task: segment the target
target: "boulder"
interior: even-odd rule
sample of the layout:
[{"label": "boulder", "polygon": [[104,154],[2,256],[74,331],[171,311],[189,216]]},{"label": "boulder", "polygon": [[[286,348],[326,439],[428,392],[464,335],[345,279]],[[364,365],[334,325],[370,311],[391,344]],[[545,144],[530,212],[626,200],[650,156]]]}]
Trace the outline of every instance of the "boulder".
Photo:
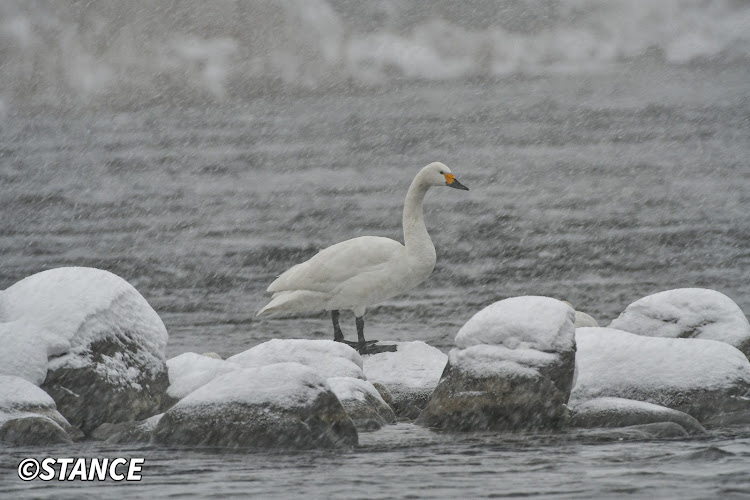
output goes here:
[{"label": "boulder", "polygon": [[446,365],[447,355],[438,349],[420,341],[413,342],[398,342],[396,352],[386,352],[365,356],[364,361],[364,371],[367,379],[375,385],[380,384],[386,388],[392,400],[392,406],[398,418],[414,420],[428,403]]},{"label": "boulder", "polygon": [[48,417],[30,415],[22,417],[9,419],[0,426],[0,442],[10,445],[21,446],[44,446],[58,444],[67,444],[72,443],[72,439],[62,427]]},{"label": "boulder", "polygon": [[577,405],[586,400],[605,397],[621,398],[647,402],[684,412],[702,422],[720,415],[750,409],[750,363],[743,353],[726,343],[712,340],[647,337],[609,328],[580,328],[576,330],[577,354],[577,382],[571,394],[571,404]]},{"label": "boulder", "polygon": [[204,446],[255,449],[298,449],[352,447],[358,443],[357,430],[336,396],[322,376],[307,366],[286,362],[259,367],[234,370],[218,377],[187,395],[165,413],[152,433],[152,442],[169,445]]},{"label": "boulder", "polygon": [[571,405],[571,426],[585,428],[608,427],[624,427],[662,422],[672,422],[679,425],[692,435],[706,434],[706,430],[698,421],[686,413],[646,402],[617,398],[598,398]]},{"label": "boulder", "polygon": [[429,403],[416,422],[421,425],[459,431],[556,429],[565,426],[568,417],[567,402],[574,379],[575,363],[574,310],[561,301],[547,297],[516,297],[494,303],[476,314],[461,328],[456,337],[457,348],[450,351],[447,365]]},{"label": "boulder", "polygon": [[53,444],[63,442],[69,442],[83,438],[82,432],[73,426],[57,411],[54,400],[46,393],[30,382],[19,377],[0,375],[0,425],[6,429],[2,433],[4,441],[19,445],[27,444],[34,445]]},{"label": "boulder", "polygon": [[665,291],[644,297],[630,304],[620,316],[611,322],[608,327],[645,336],[689,339],[691,338],[721,341],[736,347],[746,355],[750,354],[750,324],[739,306],[727,296],[715,290],[696,288],[684,288]]},{"label": "boulder", "polygon": [[0,374],[20,375],[45,390],[54,400],[60,413],[73,425],[88,433],[104,422],[119,422],[148,417],[157,412],[168,385],[168,378],[164,355],[168,334],[159,317],[142,296],[126,281],[106,271],[88,268],[59,268],[32,275],[0,292],[0,342],[4,346],[0,354]]},{"label": "boulder", "polygon": [[163,414],[158,414],[141,421],[134,421],[118,423],[117,424],[105,423],[101,425],[91,433],[91,438],[96,440],[105,441],[112,444],[142,444],[149,443],[151,439],[151,434],[160,420]]},{"label": "boulder", "polygon": [[359,432],[379,430],[385,425],[395,423],[396,417],[392,409],[386,402],[375,387],[370,382],[350,377],[333,377],[326,379],[329,385],[354,423]]}]

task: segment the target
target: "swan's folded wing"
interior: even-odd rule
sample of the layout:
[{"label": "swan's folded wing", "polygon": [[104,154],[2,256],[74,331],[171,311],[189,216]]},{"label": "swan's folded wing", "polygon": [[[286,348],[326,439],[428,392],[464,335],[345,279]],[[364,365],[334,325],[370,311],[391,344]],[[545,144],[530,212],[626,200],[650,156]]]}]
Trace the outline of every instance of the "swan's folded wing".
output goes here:
[{"label": "swan's folded wing", "polygon": [[381,237],[365,236],[344,241],[323,250],[307,261],[294,266],[282,274],[269,286],[268,291],[275,292],[293,290],[306,290],[331,293],[347,281],[357,276],[382,269],[387,266],[393,266],[406,257],[404,246],[393,240]]}]

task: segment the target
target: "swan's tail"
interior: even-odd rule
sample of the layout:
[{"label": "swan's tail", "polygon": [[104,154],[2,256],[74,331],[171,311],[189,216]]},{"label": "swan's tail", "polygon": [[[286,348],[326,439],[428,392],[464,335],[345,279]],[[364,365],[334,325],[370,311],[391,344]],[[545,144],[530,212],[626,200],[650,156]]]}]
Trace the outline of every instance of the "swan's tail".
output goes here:
[{"label": "swan's tail", "polygon": [[257,313],[256,316],[266,315],[271,316],[276,316],[320,310],[325,309],[325,303],[328,295],[323,293],[305,290],[295,290],[291,291],[286,291],[276,292],[273,296],[272,300]]}]

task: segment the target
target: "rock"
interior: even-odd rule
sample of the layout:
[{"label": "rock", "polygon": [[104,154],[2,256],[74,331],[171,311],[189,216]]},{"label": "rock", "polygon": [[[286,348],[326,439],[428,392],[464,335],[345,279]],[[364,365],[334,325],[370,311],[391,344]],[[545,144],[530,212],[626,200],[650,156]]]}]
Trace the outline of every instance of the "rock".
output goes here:
[{"label": "rock", "polygon": [[20,446],[44,446],[58,444],[67,444],[72,443],[72,439],[64,429],[50,418],[42,416],[26,416],[19,418],[15,418],[5,421],[0,427],[0,442],[11,445]]},{"label": "rock", "polygon": [[460,431],[555,429],[566,425],[568,414],[566,404],[573,384],[575,367],[574,310],[563,302],[547,297],[515,297],[492,304],[475,315],[461,328],[456,337],[457,349],[450,350],[448,363],[428,405],[418,418],[417,423],[427,426]]},{"label": "rock", "polygon": [[577,381],[571,395],[571,403],[579,404],[583,401],[603,397],[621,398],[647,402],[681,411],[703,422],[723,414],[750,409],[750,363],[742,352],[725,343],[711,340],[647,337],[609,328],[580,328],[575,331],[578,350],[576,362],[578,373]]},{"label": "rock", "polygon": [[574,324],[576,328],[583,327],[598,327],[599,325],[597,321],[591,316],[583,312],[575,310]]},{"label": "rock", "polygon": [[166,362],[168,369],[170,385],[167,391],[168,395],[178,400],[219,376],[242,367],[238,364],[189,352],[170,359]]},{"label": "rock", "polygon": [[681,426],[674,422],[659,422],[654,423],[607,429],[588,429],[579,433],[580,436],[601,441],[621,441],[644,440],[679,438],[685,438],[689,437],[689,433]]},{"label": "rock", "polygon": [[23,430],[35,432],[34,427],[38,428],[41,436],[53,436],[57,434],[56,426],[61,428],[68,438],[61,441],[55,438],[50,444],[58,442],[68,442],[83,439],[83,433],[78,429],[70,425],[68,421],[56,410],[55,402],[49,395],[33,384],[19,377],[0,375],[0,425],[13,420],[18,420],[29,418],[48,420],[52,422],[55,426],[36,420],[32,422],[17,422],[11,425],[14,435],[14,442],[21,445],[25,442],[32,444],[36,443],[35,438],[31,436],[24,438],[17,434]]},{"label": "rock", "polygon": [[104,422],[121,422],[150,416],[158,410],[168,385],[168,379],[164,356],[168,333],[159,317],[142,296],[126,281],[106,271],[88,268],[60,268],[39,273],[24,279],[0,293],[0,342],[4,347],[0,354],[0,373],[21,375],[32,383],[39,385],[56,401],[58,411],[73,425],[88,433]]},{"label": "rock", "polygon": [[226,361],[245,367],[261,367],[277,363],[294,362],[302,364],[315,370],[325,378],[334,377],[351,377],[365,380],[366,378],[362,370],[363,362],[359,354],[354,349],[343,343],[329,340],[287,339],[274,339],[263,343],[236,355],[229,357]]},{"label": "rock", "polygon": [[718,427],[740,425],[746,425],[750,424],[750,409],[733,412],[725,413],[710,418],[704,421],[704,425],[711,428]]},{"label": "rock", "polygon": [[329,385],[354,423],[359,432],[377,430],[388,424],[395,423],[396,417],[392,409],[381,396],[377,389],[370,382],[348,377],[332,377],[327,379]]},{"label": "rock", "polygon": [[101,425],[91,433],[91,438],[96,440],[105,441],[112,444],[127,444],[150,443],[151,435],[163,414],[158,414],[145,420],[125,422],[115,424],[105,423]]},{"label": "rock", "polygon": [[353,423],[323,377],[309,367],[296,363],[278,363],[257,368],[246,368],[232,371],[218,377],[187,395],[165,413],[152,433],[152,442],[169,445],[202,446],[260,449],[294,449],[351,447],[358,443],[357,431]]},{"label": "rock", "polygon": [[214,352],[206,352],[201,354],[203,356],[219,360],[221,360],[223,359],[218,353]]},{"label": "rock", "polygon": [[391,396],[393,409],[398,417],[414,420],[427,405],[432,394],[439,381],[447,361],[447,356],[439,350],[421,341],[397,343],[397,351],[374,354],[364,358],[364,371],[369,381],[376,385],[381,384],[386,387]]},{"label": "rock", "polygon": [[384,401],[393,409],[394,405],[393,397],[387,387],[380,383],[376,382],[371,384],[378,392]]},{"label": "rock", "polygon": [[692,435],[706,434],[706,430],[698,421],[686,413],[646,402],[617,398],[598,398],[571,405],[571,426],[587,428],[598,427],[624,427],[662,422],[673,422],[681,426],[688,433]]},{"label": "rock", "polygon": [[645,336],[675,338],[693,338],[720,341],[730,344],[744,353],[747,357],[750,353],[750,324],[739,306],[724,294],[714,290],[697,288],[683,288],[665,291],[644,297],[630,304],[621,315],[610,323],[609,327]]}]

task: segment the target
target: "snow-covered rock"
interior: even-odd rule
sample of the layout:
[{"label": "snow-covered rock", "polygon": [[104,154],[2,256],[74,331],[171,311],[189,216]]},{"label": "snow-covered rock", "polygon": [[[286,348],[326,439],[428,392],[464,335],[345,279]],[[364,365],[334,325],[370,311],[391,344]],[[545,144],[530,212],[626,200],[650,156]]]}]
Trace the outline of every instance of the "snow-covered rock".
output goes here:
[{"label": "snow-covered rock", "polygon": [[572,405],[571,410],[571,426],[576,427],[590,428],[597,427],[623,427],[661,422],[672,422],[683,427],[688,434],[705,434],[706,430],[697,420],[684,412],[645,402],[619,398],[597,398]]},{"label": "snow-covered rock", "polygon": [[238,364],[190,352],[187,352],[170,359],[166,363],[168,368],[170,385],[167,392],[172,398],[180,399],[219,376],[242,367]]},{"label": "snow-covered rock", "polygon": [[375,384],[381,384],[386,387],[392,399],[392,404],[397,417],[415,419],[426,405],[439,381],[447,362],[447,355],[438,349],[420,341],[397,343],[397,351],[380,353],[366,356],[364,360],[364,371],[369,381]]},{"label": "snow-covered rock", "polygon": [[576,383],[571,394],[571,403],[577,404],[585,400],[604,397],[615,397],[648,402],[685,412],[702,422],[718,415],[750,409],[750,363],[742,352],[728,344],[712,340],[647,337],[609,328],[580,328],[575,331],[578,349],[576,360],[578,374]]},{"label": "snow-covered rock", "polygon": [[395,423],[396,417],[391,407],[387,404],[378,391],[369,381],[348,377],[332,377],[327,379],[329,385],[354,423],[358,431],[376,431],[385,425]]},{"label": "snow-covered rock", "polygon": [[567,402],[574,379],[575,361],[574,310],[564,303],[551,297],[515,297],[494,303],[476,314],[461,328],[456,337],[457,349],[450,350],[448,363],[428,405],[418,418],[417,424],[454,430],[529,429],[558,428],[565,424],[567,417]]},{"label": "snow-covered rock", "polygon": [[575,313],[574,324],[576,328],[585,327],[598,327],[599,325],[596,319],[586,313],[576,310]]},{"label": "snow-covered rock", "polygon": [[35,274],[20,281],[0,293],[0,374],[17,375],[43,388],[56,401],[58,410],[74,425],[88,433],[103,422],[118,422],[147,417],[156,412],[168,384],[164,353],[168,334],[159,317],[142,296],[126,281],[106,271],[88,268],[59,268]]},{"label": "snow-covered rock", "polygon": [[172,445],[209,446],[240,448],[290,448],[294,449],[356,446],[358,439],[356,428],[324,378],[314,370],[298,363],[278,363],[256,368],[245,368],[225,373],[187,395],[165,413],[152,433],[152,440],[157,443]]},{"label": "snow-covered rock", "polygon": [[[54,400],[46,393],[30,382],[22,378],[4,375],[0,375],[0,441],[18,445],[39,445],[69,442],[82,437],[82,433],[77,429],[71,426],[68,422],[56,409]],[[33,419],[25,422],[19,422],[23,419]]]},{"label": "snow-covered rock", "polygon": [[665,291],[644,297],[630,304],[621,315],[610,323],[609,327],[645,336],[677,338],[694,338],[721,341],[736,347],[746,355],[750,354],[750,324],[739,306],[727,296],[715,290],[696,288],[684,288]]},{"label": "snow-covered rock", "polygon": [[243,352],[230,357],[226,361],[237,364],[243,367],[260,367],[277,363],[294,362],[308,366],[316,371],[325,378],[336,377],[351,377],[365,380],[362,358],[355,350],[346,344],[329,340],[289,339],[274,339],[253,347]]}]

